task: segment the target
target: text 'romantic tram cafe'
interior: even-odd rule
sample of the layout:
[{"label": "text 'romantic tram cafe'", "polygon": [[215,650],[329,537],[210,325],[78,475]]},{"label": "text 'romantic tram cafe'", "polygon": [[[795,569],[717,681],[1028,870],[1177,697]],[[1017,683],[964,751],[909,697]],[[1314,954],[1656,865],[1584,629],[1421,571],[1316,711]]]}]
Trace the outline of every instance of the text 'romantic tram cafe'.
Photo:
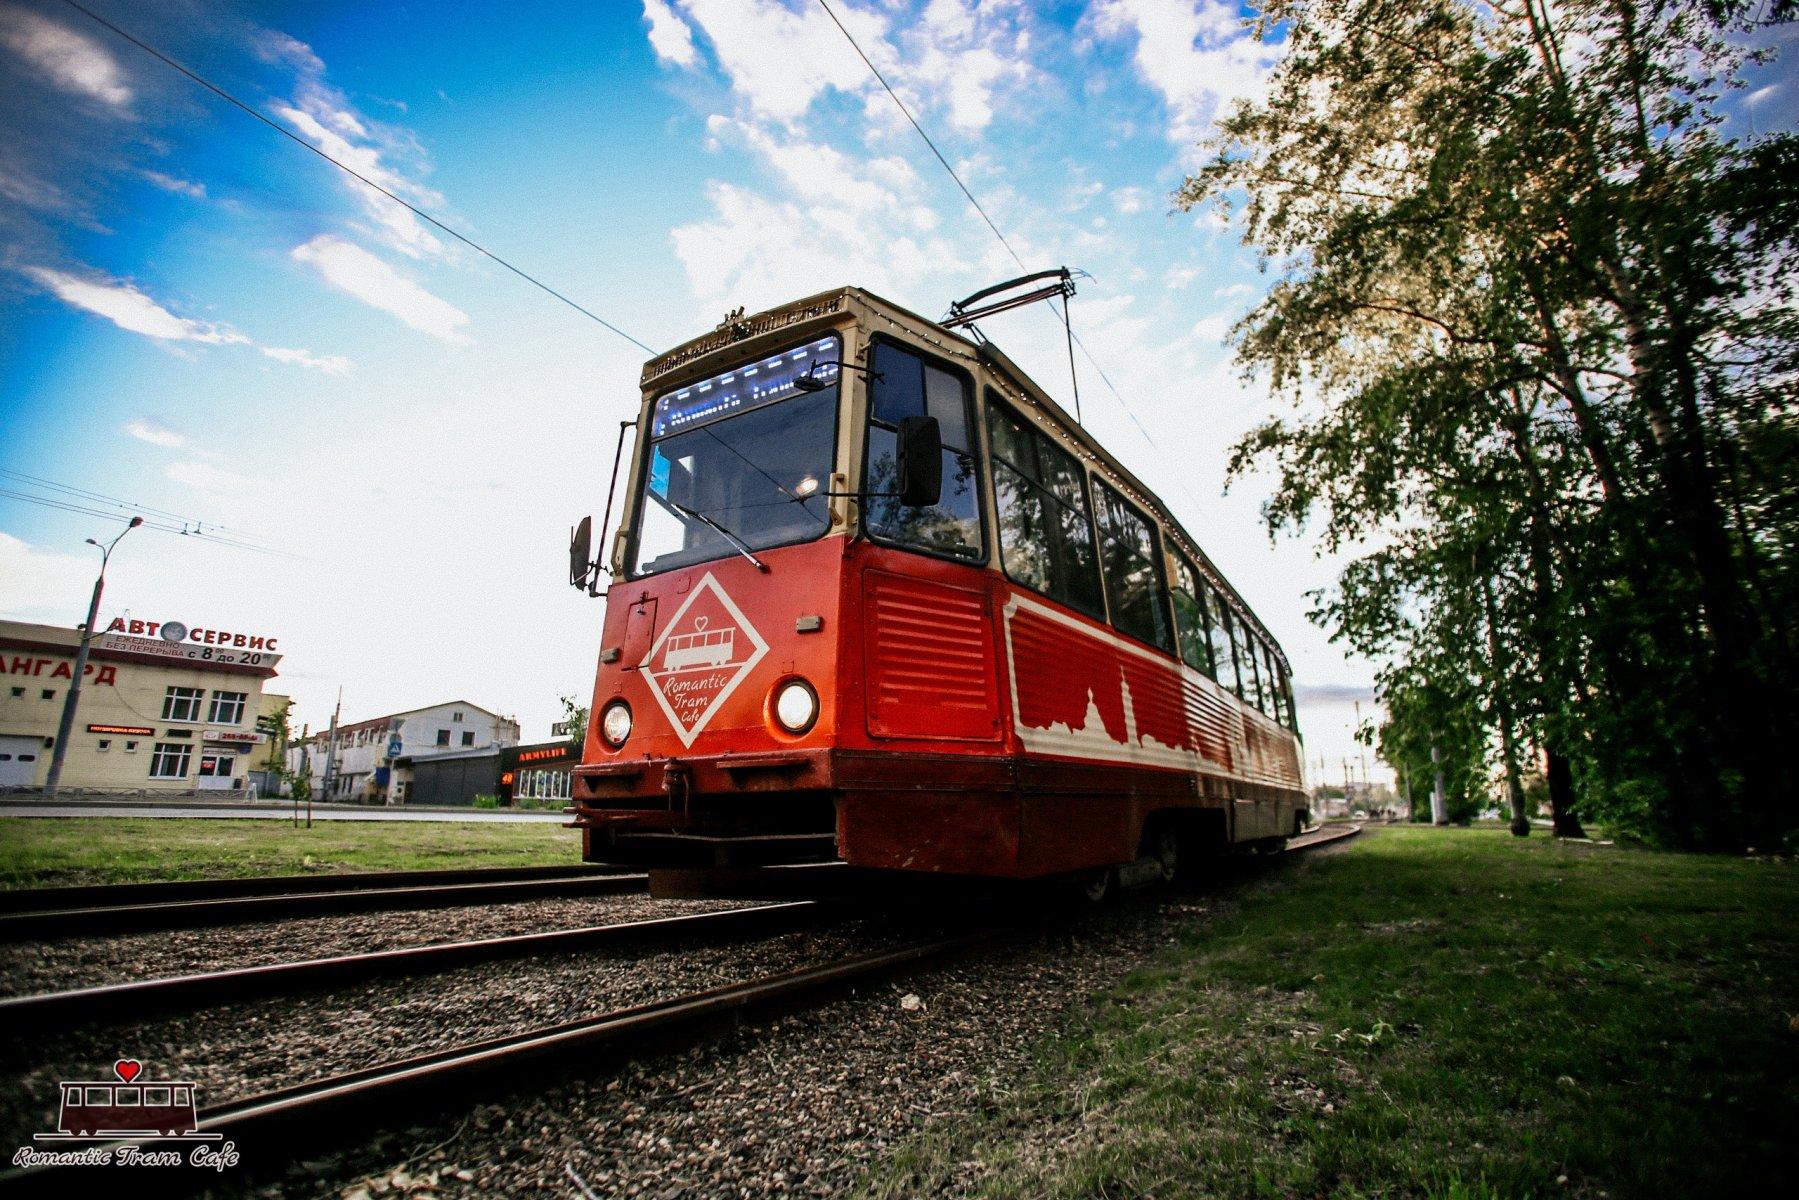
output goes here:
[{"label": "text 'romantic tram cafe'", "polygon": [[[60,784],[71,790],[173,792],[254,789],[271,765],[261,718],[278,713],[288,698],[264,691],[281,656],[276,637],[183,622],[121,618],[104,625],[92,641]],[[80,629],[0,620],[0,790],[41,788],[45,782],[81,637]]]}]

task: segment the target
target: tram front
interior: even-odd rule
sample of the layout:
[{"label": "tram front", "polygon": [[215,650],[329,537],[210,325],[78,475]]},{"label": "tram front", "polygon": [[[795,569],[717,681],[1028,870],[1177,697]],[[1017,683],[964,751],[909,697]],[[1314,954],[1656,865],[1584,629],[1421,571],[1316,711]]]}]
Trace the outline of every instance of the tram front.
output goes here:
[{"label": "tram front", "polygon": [[[863,447],[845,378],[856,377],[857,323],[846,306],[803,302],[775,312],[791,318],[764,332],[736,328],[690,343],[648,364],[624,508],[604,569],[591,561],[585,521],[571,548],[571,576],[579,587],[609,575],[603,635],[582,763],[574,772],[575,816],[586,860],[652,866],[718,866],[830,860],[836,855],[833,750],[839,740],[846,617],[845,565],[852,509],[848,484]],[[934,420],[911,422],[886,460],[907,477],[884,495],[889,503],[934,504],[940,451]]]}]

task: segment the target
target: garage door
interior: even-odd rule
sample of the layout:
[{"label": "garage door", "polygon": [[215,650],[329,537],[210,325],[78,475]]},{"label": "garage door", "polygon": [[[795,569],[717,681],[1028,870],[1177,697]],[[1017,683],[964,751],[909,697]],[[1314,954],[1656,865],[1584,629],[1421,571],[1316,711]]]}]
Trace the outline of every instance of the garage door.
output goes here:
[{"label": "garage door", "polygon": [[43,751],[43,739],[39,737],[0,736],[0,788],[11,787],[31,787],[38,781]]}]

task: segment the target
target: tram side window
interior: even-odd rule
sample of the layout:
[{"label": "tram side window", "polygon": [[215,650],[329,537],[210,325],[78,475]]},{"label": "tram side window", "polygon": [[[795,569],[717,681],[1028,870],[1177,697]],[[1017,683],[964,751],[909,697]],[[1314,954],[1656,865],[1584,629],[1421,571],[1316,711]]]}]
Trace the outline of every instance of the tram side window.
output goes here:
[{"label": "tram side window", "polygon": [[978,478],[970,428],[971,388],[964,379],[890,343],[877,341],[874,348],[865,486],[870,493],[895,492],[899,489],[898,428],[904,418],[928,415],[937,418],[943,447],[941,499],[935,506],[904,507],[895,496],[870,497],[865,512],[865,526],[874,537],[975,561],[984,557]]},{"label": "tram side window", "polygon": [[1286,719],[1282,711],[1279,669],[1270,646],[1265,641],[1260,644],[1263,686],[1265,700],[1264,711],[1282,724],[1286,724]]},{"label": "tram side window", "polygon": [[1172,593],[1181,659],[1189,665],[1214,678],[1216,673],[1212,656],[1211,625],[1205,602],[1205,590],[1193,565],[1184,555],[1177,555],[1175,562],[1175,580]]},{"label": "tram side window", "polygon": [[1241,694],[1246,704],[1259,709],[1264,707],[1263,703],[1255,651],[1255,635],[1244,621],[1239,620],[1233,624],[1233,639],[1242,687]]},{"label": "tram side window", "polygon": [[1168,651],[1174,650],[1170,620],[1164,599],[1165,583],[1157,530],[1148,517],[1108,486],[1100,482],[1096,497],[1102,561],[1102,571],[1113,625],[1121,631]]},{"label": "tram side window", "polygon": [[986,400],[1002,563],[1009,578],[1077,610],[1102,619],[1104,613],[1085,474],[1075,459],[1045,434],[1025,422],[989,391]]},{"label": "tram side window", "polygon": [[1212,595],[1219,622],[1219,633],[1215,646],[1220,666],[1219,682],[1242,698],[1245,694],[1243,683],[1244,672],[1236,653],[1237,639],[1236,635],[1237,621],[1223,601],[1220,593],[1214,588]]}]

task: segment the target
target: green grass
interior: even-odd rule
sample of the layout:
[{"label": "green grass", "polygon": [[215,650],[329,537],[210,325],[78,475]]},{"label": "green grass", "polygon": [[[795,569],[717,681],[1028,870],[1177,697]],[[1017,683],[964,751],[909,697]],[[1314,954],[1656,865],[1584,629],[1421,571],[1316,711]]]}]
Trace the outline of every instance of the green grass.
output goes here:
[{"label": "green grass", "polygon": [[1377,833],[1333,856],[1288,866],[1271,886],[1249,890],[1227,919],[1197,928],[1038,1049],[1026,1086],[989,1093],[977,1115],[921,1133],[882,1164],[867,1192],[907,1197],[955,1188],[996,1196],[1428,1197],[1432,1198],[1756,1196],[1799,1176],[1793,1121],[1799,1110],[1799,884],[1791,864],[1513,839],[1501,832],[1396,829]]},{"label": "green grass", "polygon": [[0,888],[344,872],[571,864],[580,859],[579,832],[546,822],[319,821],[310,829],[267,819],[32,818],[0,817]]}]

